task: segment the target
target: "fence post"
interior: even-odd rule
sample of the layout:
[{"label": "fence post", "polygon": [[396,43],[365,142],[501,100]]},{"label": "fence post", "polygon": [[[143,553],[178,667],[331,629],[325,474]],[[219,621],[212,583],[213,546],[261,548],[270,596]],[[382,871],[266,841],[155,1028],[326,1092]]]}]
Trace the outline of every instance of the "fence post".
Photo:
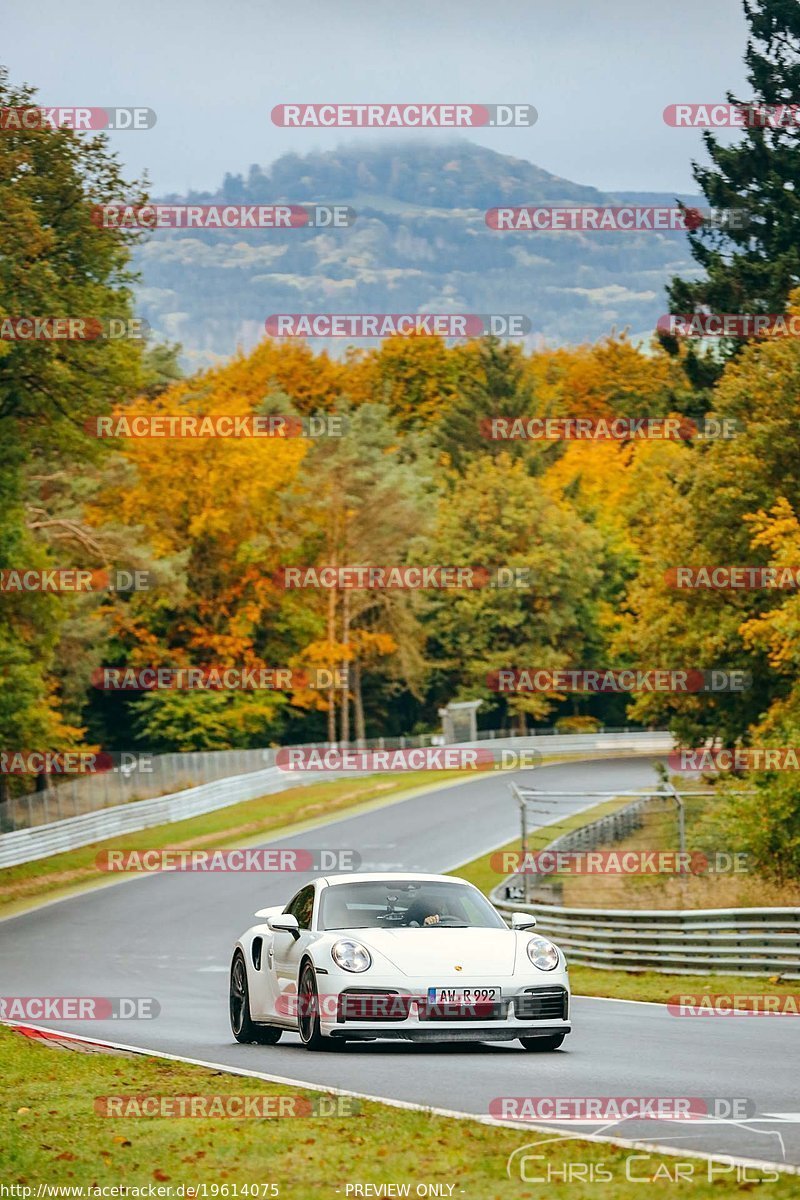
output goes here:
[{"label": "fence post", "polygon": [[681,854],[685,854],[686,848],[685,823],[685,805],[682,797],[673,784],[670,784],[670,790],[677,806],[678,822],[679,848]]},{"label": "fence post", "polygon": [[511,783],[509,787],[519,806],[520,812],[521,836],[522,868],[523,894],[524,902],[528,903],[529,896],[528,875],[526,868],[527,863],[528,841],[527,816],[527,807],[526,802],[516,784]]}]

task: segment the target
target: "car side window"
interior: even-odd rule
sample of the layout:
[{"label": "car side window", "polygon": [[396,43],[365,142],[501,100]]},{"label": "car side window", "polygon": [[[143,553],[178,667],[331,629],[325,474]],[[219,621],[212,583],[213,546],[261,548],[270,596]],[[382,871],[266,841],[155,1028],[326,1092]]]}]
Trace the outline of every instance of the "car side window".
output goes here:
[{"label": "car side window", "polygon": [[307,885],[296,895],[286,908],[285,912],[295,916],[301,929],[310,929],[314,902],[314,885]]}]

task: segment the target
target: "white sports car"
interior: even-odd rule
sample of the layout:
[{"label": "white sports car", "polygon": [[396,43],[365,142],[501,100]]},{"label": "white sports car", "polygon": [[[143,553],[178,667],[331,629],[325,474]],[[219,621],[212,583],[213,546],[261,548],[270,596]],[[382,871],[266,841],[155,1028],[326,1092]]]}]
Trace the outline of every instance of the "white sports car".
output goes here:
[{"label": "white sports car", "polygon": [[336,1048],[348,1040],[387,1038],[426,1042],[520,1040],[526,1050],[556,1050],[569,1030],[569,982],[564,954],[552,942],[531,932],[536,920],[528,914],[513,914],[511,930],[477,887],[451,876],[406,874],[350,874],[318,878],[300,889],[286,906],[261,909],[255,914],[259,921],[236,942],[230,972],[230,1018],[234,1037],[241,1042],[277,1043],[283,1031],[297,1031],[306,1049]]}]

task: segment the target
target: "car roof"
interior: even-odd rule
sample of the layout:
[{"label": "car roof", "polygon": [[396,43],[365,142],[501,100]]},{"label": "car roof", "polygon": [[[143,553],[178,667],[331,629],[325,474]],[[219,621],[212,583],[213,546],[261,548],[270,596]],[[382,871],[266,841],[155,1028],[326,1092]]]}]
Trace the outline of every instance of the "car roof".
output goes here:
[{"label": "car roof", "polygon": [[442,882],[466,884],[468,882],[452,875],[430,874],[424,874],[413,872],[375,872],[371,873],[351,872],[350,873],[333,875],[323,877],[321,881],[327,885],[332,886],[354,882],[369,882],[399,880],[427,882]]}]

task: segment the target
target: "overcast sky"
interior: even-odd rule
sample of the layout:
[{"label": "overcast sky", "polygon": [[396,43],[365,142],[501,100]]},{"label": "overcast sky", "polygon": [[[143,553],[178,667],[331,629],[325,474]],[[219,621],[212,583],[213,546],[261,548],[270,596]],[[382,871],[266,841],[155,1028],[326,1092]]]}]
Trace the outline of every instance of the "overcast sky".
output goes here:
[{"label": "overcast sky", "polygon": [[[705,0],[695,7],[654,0],[408,0],[395,4],[379,0],[139,0],[135,3],[39,0],[30,6],[5,7],[1,55],[14,81],[37,85],[42,102],[53,105],[141,105],[157,110],[156,128],[112,135],[130,178],[148,170],[154,193],[215,188],[226,171],[245,172],[252,162],[267,164],[286,151],[301,153],[376,136],[373,132],[278,129],[270,123],[273,105],[291,101],[523,102],[535,105],[540,117],[533,129],[469,131],[469,139],[533,162],[555,174],[603,189],[694,191],[689,161],[702,153],[699,131],[664,126],[661,112],[668,103],[722,101],[727,89],[746,95],[742,57],[747,33],[740,0]],[[423,135],[405,130],[381,136],[406,141]]]}]

